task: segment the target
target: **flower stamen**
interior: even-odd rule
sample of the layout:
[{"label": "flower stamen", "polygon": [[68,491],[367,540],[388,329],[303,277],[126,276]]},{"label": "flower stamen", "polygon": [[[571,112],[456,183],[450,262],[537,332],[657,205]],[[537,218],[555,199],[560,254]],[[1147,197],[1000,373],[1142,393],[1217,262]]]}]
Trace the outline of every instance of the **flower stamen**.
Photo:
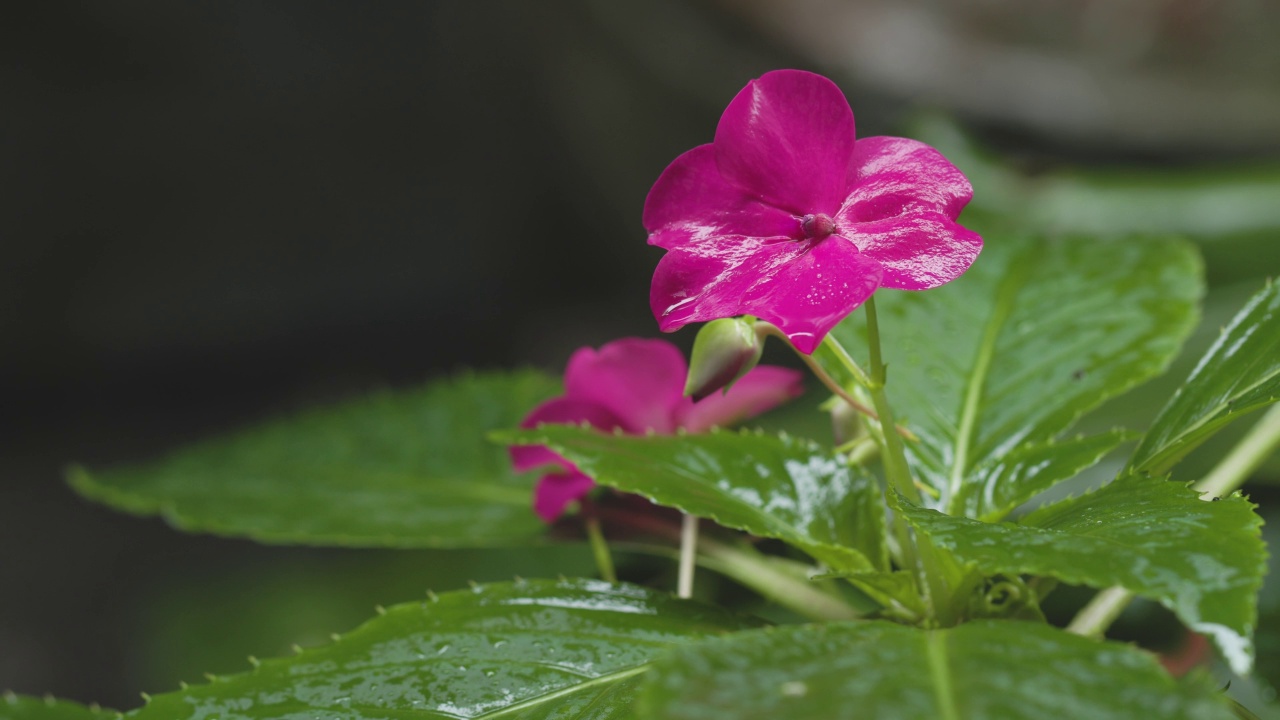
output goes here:
[{"label": "flower stamen", "polygon": [[817,214],[806,214],[801,220],[801,229],[806,239],[822,240],[834,233],[835,229],[835,223],[828,215],[819,213]]}]

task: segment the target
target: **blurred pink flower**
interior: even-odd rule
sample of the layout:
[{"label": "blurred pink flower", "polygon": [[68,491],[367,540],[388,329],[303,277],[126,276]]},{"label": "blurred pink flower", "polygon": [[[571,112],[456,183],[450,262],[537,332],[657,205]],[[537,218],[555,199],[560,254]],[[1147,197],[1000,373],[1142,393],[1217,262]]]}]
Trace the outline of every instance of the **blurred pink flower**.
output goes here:
[{"label": "blurred pink flower", "polygon": [[[571,356],[565,375],[565,393],[534,408],[520,426],[528,429],[543,423],[588,423],[598,430],[611,431],[618,427],[626,434],[643,434],[650,430],[659,434],[671,434],[680,428],[695,433],[740,421],[768,410],[802,393],[802,373],[781,367],[760,366],[743,376],[727,393],[717,393],[696,403],[682,394],[688,369],[684,357],[674,345],[662,340],[627,338],[608,343],[597,350],[585,346]],[[545,520],[552,523],[569,504],[585,496],[595,483],[570,463],[544,446],[517,446],[510,450],[515,469],[523,472],[549,463],[559,468],[541,477],[535,489],[534,510]]]},{"label": "blurred pink flower", "polygon": [[921,291],[952,281],[968,269],[982,248],[982,238],[954,222],[973,194],[967,178],[934,149],[911,139],[884,137],[855,138],[854,116],[843,94],[828,78],[802,71],[780,69],[750,82],[730,103],[720,119],[713,143],[696,147],[671,162],[647,196],[643,219],[651,244],[668,250],[657,266],[651,289],[651,307],[663,331],[673,331],[688,323],[748,314],[777,325],[801,352],[812,353],[828,332],[880,287]]}]

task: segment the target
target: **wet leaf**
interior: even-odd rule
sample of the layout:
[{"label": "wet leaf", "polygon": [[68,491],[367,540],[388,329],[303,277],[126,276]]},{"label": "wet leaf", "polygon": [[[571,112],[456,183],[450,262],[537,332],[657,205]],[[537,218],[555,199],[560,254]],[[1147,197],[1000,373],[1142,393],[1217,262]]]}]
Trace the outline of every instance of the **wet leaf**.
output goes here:
[{"label": "wet leaf", "polygon": [[674,508],[759,536],[779,539],[801,549],[836,570],[854,572],[888,568],[888,556],[884,541],[884,512],[876,479],[813,443],[785,436],[717,431],[705,435],[640,437],[605,434],[572,426],[546,425],[536,429],[495,435],[502,443],[547,445],[601,484],[645,496],[660,505]]},{"label": "wet leaf", "polygon": [[1170,677],[1150,654],[1120,643],[1094,642],[1037,622],[979,621],[948,629],[926,630],[878,621],[785,627],[744,632],[682,648],[656,662],[641,691],[641,717],[680,720],[855,720],[892,717],[899,720],[1039,720],[1052,717],[1127,720],[1144,717],[1174,720],[1230,720],[1233,716],[1211,683],[1201,676],[1181,684]]},{"label": "wet leaf", "polygon": [[759,624],[710,606],[633,586],[577,580],[560,582],[532,581],[483,586],[393,608],[328,646],[306,650],[291,658],[263,661],[250,672],[218,678],[209,683],[153,697],[147,705],[127,715],[138,720],[321,718],[356,720],[467,718],[611,720],[634,719],[632,697],[639,679],[656,656],[672,647]]},{"label": "wet leaf", "polygon": [[[1202,288],[1200,263],[1192,245],[1171,239],[1129,238],[1120,243],[1075,237],[1052,240],[1017,240],[991,237],[971,271],[949,285],[925,292],[881,292],[876,295],[888,374],[887,392],[899,419],[921,438],[907,447],[915,474],[938,491],[937,508],[978,517],[1002,517],[1010,503],[1072,476],[1101,455],[1116,435],[1063,443],[1057,439],[1085,412],[1164,370],[1192,328]],[[864,313],[854,313],[832,333],[854,355],[866,348]],[[1035,455],[1039,461],[1009,472],[1020,456]]]},{"label": "wet leaf", "polygon": [[469,547],[535,542],[546,526],[531,511],[532,478],[513,474],[506,451],[484,439],[488,430],[515,425],[535,404],[557,392],[557,382],[537,372],[468,374],[435,382],[416,390],[382,393],[332,408],[316,410],[186,448],[153,465],[94,473],[73,469],[70,482],[81,494],[127,512],[161,516],[180,529],[253,538],[263,542],[370,547]]},{"label": "wet leaf", "polygon": [[1102,588],[1118,585],[1167,606],[1191,629],[1212,637],[1236,673],[1247,673],[1253,661],[1253,632],[1257,616],[1256,600],[1265,570],[1266,552],[1260,537],[1261,518],[1253,512],[1254,506],[1238,494],[1211,503],[1201,500],[1198,493],[1179,483],[1138,476],[1124,476],[1096,491],[1046,506],[1026,516],[1018,523],[990,524],[913,506],[897,498],[905,519],[937,546],[949,550],[959,561],[976,565],[985,575],[997,572],[1048,576],[1070,583]]},{"label": "wet leaf", "polygon": [[1159,415],[1135,452],[1129,466],[1136,471],[1157,475],[1166,473],[1184,456],[1236,418],[1274,402],[1280,397],[1280,284],[1268,283],[1267,287],[1253,297],[1222,331],[1219,337]]}]

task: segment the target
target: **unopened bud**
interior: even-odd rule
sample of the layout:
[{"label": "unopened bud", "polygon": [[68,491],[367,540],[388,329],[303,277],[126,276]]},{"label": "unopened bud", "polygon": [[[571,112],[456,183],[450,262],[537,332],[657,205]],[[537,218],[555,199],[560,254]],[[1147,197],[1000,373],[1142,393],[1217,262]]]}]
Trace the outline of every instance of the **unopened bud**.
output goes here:
[{"label": "unopened bud", "polygon": [[724,318],[709,322],[702,327],[695,340],[691,355],[690,367],[684,394],[698,401],[721,389],[726,389],[756,366],[760,359],[763,349],[762,339],[757,335],[752,323],[740,318]]}]

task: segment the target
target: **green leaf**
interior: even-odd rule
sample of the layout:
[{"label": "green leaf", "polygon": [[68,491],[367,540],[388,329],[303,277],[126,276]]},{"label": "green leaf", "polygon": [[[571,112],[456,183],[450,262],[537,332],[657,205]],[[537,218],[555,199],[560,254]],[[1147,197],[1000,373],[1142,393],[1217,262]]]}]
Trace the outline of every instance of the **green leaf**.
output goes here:
[{"label": "green leaf", "polygon": [[[1038,453],[1045,459],[1060,452],[1073,457],[1039,466],[1025,466],[1018,483],[1029,488],[1047,488],[1067,470],[1076,471],[1086,454],[1079,445],[1051,443],[1080,417],[1106,399],[1156,375],[1166,367],[1193,326],[1202,289],[1201,267],[1192,245],[1171,239],[1135,238],[1110,242],[1075,237],[1056,240],[989,239],[982,255],[963,277],[944,287],[924,292],[878,292],[877,303],[889,374],[887,392],[898,417],[921,438],[907,445],[914,472],[941,494],[937,507],[978,517],[998,517],[1004,513],[1008,498],[990,502],[985,490],[1008,465],[1012,453]],[[865,347],[865,314],[856,312],[832,332],[846,348]],[[1095,449],[1115,439],[1108,437],[1088,441]],[[1021,497],[1024,493],[1000,491],[998,496]]]},{"label": "green leaf", "polygon": [[159,514],[180,529],[254,538],[263,542],[376,547],[454,547],[523,544],[536,540],[545,527],[531,510],[531,478],[513,474],[506,451],[485,440],[488,431],[517,424],[535,404],[557,392],[557,383],[539,372],[468,374],[411,391],[387,392],[335,407],[312,411],[181,450],[166,460],[151,465],[92,474],[76,468],[69,481],[81,494],[122,510],[145,515]]},{"label": "green leaf", "polygon": [[1209,503],[1185,485],[1160,479],[1126,475],[1089,494],[1048,505],[1024,517],[1019,524],[990,524],[916,507],[896,498],[904,517],[916,530],[928,536],[935,546],[947,549],[961,562],[974,564],[986,574],[997,572],[1050,576],[1066,582],[1103,588],[1117,585],[1166,605],[1191,629],[1213,637],[1235,672],[1247,673],[1253,661],[1252,636],[1257,617],[1256,600],[1265,570],[1265,549],[1260,537],[1261,520],[1253,511],[1254,506],[1238,494]]},{"label": "green leaf", "polygon": [[1161,412],[1137,449],[1130,463],[1131,469],[1156,475],[1164,474],[1184,456],[1230,422],[1244,414],[1275,402],[1280,396],[1280,284],[1268,283],[1267,287],[1253,297],[1222,332],[1182,386]]},{"label": "green leaf", "polygon": [[673,646],[760,624],[713,607],[633,586],[578,580],[574,581],[530,581],[477,587],[417,603],[398,605],[328,646],[303,651],[292,658],[263,661],[248,673],[217,678],[209,684],[160,695],[127,716],[141,720],[300,718],[384,719],[501,718],[505,720],[564,719],[622,720],[635,717],[630,706],[639,677],[657,655]]},{"label": "green leaf", "polygon": [[1149,717],[1173,720],[1230,720],[1232,714],[1209,682],[1201,676],[1180,684],[1163,671],[1153,656],[1124,644],[1089,640],[1035,622],[979,621],[948,629],[924,630],[880,621],[798,626],[744,632],[682,648],[656,662],[640,693],[641,717],[677,720],[860,720],[864,718],[893,718],[901,720],[1040,720],[1053,717],[1116,720]]},{"label": "green leaf", "polygon": [[881,607],[874,617],[891,618],[902,622],[915,623],[927,617],[929,612],[920,594],[913,572],[904,570],[850,573],[829,573],[813,576],[814,580],[833,578],[840,578],[849,582],[877,603]]},{"label": "green leaf", "polygon": [[983,474],[982,483],[968,482],[961,486],[954,504],[962,514],[987,521],[999,520],[1017,507],[1061,481],[1071,478],[1095,464],[1119,445],[1136,437],[1135,433],[1119,430],[1088,436],[1082,436],[1059,442],[1028,443],[998,457]]},{"label": "green leaf", "polygon": [[888,568],[888,554],[884,542],[884,512],[876,479],[809,441],[760,433],[715,431],[702,435],[641,437],[603,434],[590,429],[559,425],[545,425],[532,430],[495,434],[497,440],[513,444],[540,444],[548,446],[601,484],[644,496],[657,503],[762,537],[776,538],[801,549],[838,571],[854,572]]},{"label": "green leaf", "polygon": [[54,699],[50,697],[38,698],[17,695],[12,693],[5,693],[0,699],[0,720],[110,720],[117,716],[116,711],[103,709],[96,706],[87,707],[70,701]]}]

